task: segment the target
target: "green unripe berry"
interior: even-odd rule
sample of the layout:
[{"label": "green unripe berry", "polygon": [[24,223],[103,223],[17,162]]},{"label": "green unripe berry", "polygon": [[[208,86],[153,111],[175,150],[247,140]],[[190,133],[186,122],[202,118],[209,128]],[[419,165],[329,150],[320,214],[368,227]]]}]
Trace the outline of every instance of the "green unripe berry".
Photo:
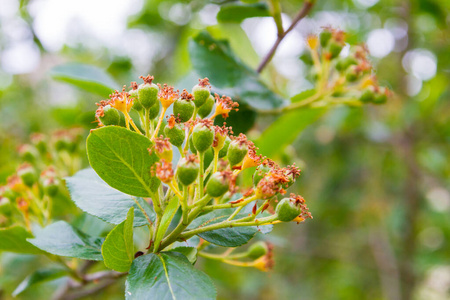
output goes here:
[{"label": "green unripe berry", "polygon": [[386,102],[387,101],[387,97],[386,90],[384,87],[380,87],[378,91],[375,95],[373,101],[374,104],[382,104]]},{"label": "green unripe berry", "polygon": [[138,97],[137,99],[138,101],[144,109],[149,109],[158,102],[158,95],[159,89],[157,85],[153,83],[149,83],[148,82],[141,84],[138,89]]},{"label": "green unripe berry", "polygon": [[34,146],[27,144],[23,144],[25,145],[20,146],[19,150],[19,154],[22,159],[27,162],[33,163],[37,158],[39,155],[38,151]]},{"label": "green unripe berry", "polygon": [[375,95],[374,89],[373,86],[370,86],[364,90],[361,95],[359,99],[361,102],[366,103],[373,102]]},{"label": "green unripe berry", "polygon": [[31,187],[37,180],[37,176],[36,172],[32,166],[30,165],[23,165],[18,169],[17,174],[22,180],[22,181],[26,186]]},{"label": "green unripe berry", "polygon": [[357,62],[353,57],[349,56],[344,58],[338,60],[338,61],[336,64],[336,69],[340,72],[344,72],[349,67],[352,65],[356,65],[357,63]]},{"label": "green unripe berry", "polygon": [[192,117],[194,110],[195,106],[193,102],[193,101],[183,99],[179,99],[175,101],[173,108],[173,112],[175,116],[179,118],[181,122],[187,122]]},{"label": "green unripe berry", "polygon": [[130,96],[133,100],[133,104],[132,108],[138,112],[140,112],[144,109],[141,104],[139,100],[138,99],[138,89],[133,89],[129,91]]},{"label": "green unripe berry", "polygon": [[194,146],[197,151],[201,153],[205,152],[208,148],[210,148],[213,142],[214,138],[214,132],[212,129],[205,125],[201,123],[199,123],[194,127],[192,135],[192,141]]},{"label": "green unripe berry", "polygon": [[200,83],[193,88],[192,93],[194,97],[194,103],[197,108],[201,107],[206,101],[210,95],[209,81],[206,79],[200,80]]},{"label": "green unripe berry", "polygon": [[207,149],[204,154],[204,170],[206,170],[209,166],[213,160],[214,158],[214,152],[212,147],[211,147]]},{"label": "green unripe berry", "polygon": [[225,140],[222,148],[219,152],[219,158],[222,158],[226,156],[228,151],[229,146],[231,141],[231,139],[227,136]]},{"label": "green unripe berry", "polygon": [[257,186],[260,181],[271,169],[269,166],[260,164],[262,165],[258,166],[253,175],[253,183],[255,187]]},{"label": "green unripe berry", "polygon": [[268,247],[267,243],[263,241],[258,241],[250,246],[247,252],[247,257],[254,260],[259,258],[267,254],[269,250]]},{"label": "green unripe berry", "polygon": [[34,134],[31,136],[31,140],[33,144],[39,152],[40,154],[44,154],[47,153],[48,150],[47,145],[48,142],[46,138],[43,134]]},{"label": "green unripe berry", "polygon": [[301,207],[295,203],[295,201],[289,198],[283,198],[278,204],[276,208],[276,214],[278,215],[278,219],[283,222],[289,222],[293,220],[298,216],[301,214]]},{"label": "green unripe berry", "polygon": [[111,105],[105,105],[107,106],[103,107],[103,115],[101,115],[100,114],[99,119],[103,125],[107,126],[112,125],[119,125],[120,123],[120,114],[118,110],[113,107],[109,106]]},{"label": "green unripe berry", "polygon": [[211,112],[213,108],[215,101],[214,97],[211,95],[210,95],[202,106],[201,105],[197,112],[200,117],[203,118],[207,117]]},{"label": "green unripe berry", "polygon": [[14,199],[19,195],[9,187],[5,185],[1,195],[0,194],[0,198],[2,197],[10,199]]},{"label": "green unripe berry", "polygon": [[181,159],[180,160],[177,167],[177,177],[180,183],[185,186],[188,186],[194,182],[197,178],[199,171],[199,165],[195,160],[195,158],[196,157],[192,156],[187,158],[186,157]]},{"label": "green unripe berry", "polygon": [[197,150],[195,148],[193,141],[192,134],[189,138],[189,150],[192,152],[190,153],[197,154]]},{"label": "green unripe berry", "polygon": [[330,59],[334,59],[334,58],[338,57],[341,52],[343,48],[343,45],[340,43],[334,42],[336,41],[331,41],[329,45],[328,50],[330,54]]},{"label": "green unripe berry", "polygon": [[231,167],[237,165],[242,162],[248,151],[248,148],[247,143],[243,143],[239,140],[234,140],[230,142],[227,153],[227,157]]},{"label": "green unripe berry", "polygon": [[156,118],[157,117],[158,117],[160,109],[160,103],[158,102],[156,103],[154,103],[156,104],[152,106],[149,110],[149,119],[152,120]]},{"label": "green unripe berry", "polygon": [[325,30],[321,32],[319,36],[320,42],[321,47],[324,48],[328,45],[328,43],[330,40],[332,36],[332,32],[328,30]]},{"label": "green unripe berry", "polygon": [[0,197],[0,213],[3,215],[9,215],[11,212],[11,202],[9,198],[4,197]]},{"label": "green unripe berry", "polygon": [[171,128],[170,126],[166,126],[164,129],[165,136],[168,137],[171,144],[177,147],[179,147],[183,144],[185,137],[185,133],[184,126],[181,124],[176,124]]},{"label": "green unripe berry", "polygon": [[206,186],[206,192],[212,197],[220,197],[226,193],[229,189],[230,181],[230,177],[228,173],[222,172],[217,172],[213,174],[212,174]]},{"label": "green unripe berry", "polygon": [[348,82],[352,82],[357,81],[360,76],[358,75],[360,75],[358,71],[357,66],[353,65],[347,69],[346,75],[346,79]]},{"label": "green unripe berry", "polygon": [[57,195],[59,188],[59,183],[60,183],[59,179],[53,177],[51,178],[47,178],[43,179],[43,184],[42,184],[44,191],[45,194],[51,197],[53,197]]}]

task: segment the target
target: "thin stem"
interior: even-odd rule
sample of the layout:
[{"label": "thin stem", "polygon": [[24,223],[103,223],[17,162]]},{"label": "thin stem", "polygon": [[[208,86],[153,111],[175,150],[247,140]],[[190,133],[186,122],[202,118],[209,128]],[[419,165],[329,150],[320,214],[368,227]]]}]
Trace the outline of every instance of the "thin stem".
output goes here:
[{"label": "thin stem", "polygon": [[271,222],[276,221],[278,215],[271,215],[271,216],[252,221],[241,221],[248,219],[248,217],[241,219],[229,221],[225,221],[218,223],[197,228],[188,231],[184,233],[179,236],[180,239],[184,240],[188,239],[193,236],[205,232],[225,228],[252,226],[264,225]]},{"label": "thin stem", "polygon": [[189,195],[188,186],[183,186],[183,198],[179,198],[182,199],[181,205],[182,211],[182,224],[183,226],[187,226],[189,224],[188,221],[189,212],[188,203],[188,197]]},{"label": "thin stem", "polygon": [[282,24],[280,0],[271,0],[269,1],[270,11],[273,19],[274,19],[277,29],[278,36],[279,36],[283,35],[284,31]]},{"label": "thin stem", "polygon": [[127,112],[125,115],[127,125],[127,129],[130,129],[129,126],[130,123],[131,125],[136,132],[140,134],[142,134],[142,133],[139,129],[135,124],[133,120],[129,115]]},{"label": "thin stem", "polygon": [[153,140],[155,139],[158,134],[159,130],[164,118],[167,108],[163,107],[162,110],[162,112],[160,116],[156,127],[153,134],[152,139]]},{"label": "thin stem", "polygon": [[203,211],[207,211],[219,209],[223,209],[235,207],[239,207],[244,206],[251,202],[258,199],[256,195],[254,195],[240,202],[230,203],[232,202],[227,203],[214,205],[206,206],[201,210]]},{"label": "thin stem", "polygon": [[237,214],[242,210],[244,206],[241,206],[237,208],[227,220],[228,221],[230,221],[234,219],[234,216],[235,218]]},{"label": "thin stem", "polygon": [[150,126],[149,111],[150,111],[149,109],[145,109],[144,122],[145,133],[146,137],[150,138]]},{"label": "thin stem", "polygon": [[219,152],[220,151],[215,148],[214,149],[214,160],[213,164],[214,162],[213,167],[214,165],[213,173],[216,173],[218,168],[218,164]]},{"label": "thin stem", "polygon": [[204,157],[205,153],[203,151],[202,153],[198,152],[199,160],[199,177],[198,175],[199,198],[202,198],[204,193],[203,189],[204,181],[203,183],[204,177]]},{"label": "thin stem", "polygon": [[280,35],[278,35],[278,37],[275,43],[261,62],[257,69],[258,74],[259,73],[263,72],[262,71],[271,60],[273,57],[277,49],[281,42],[288,33],[293,30],[298,23],[307,15],[313,6],[313,2],[309,0],[308,0],[304,2],[303,6],[300,10],[297,15],[294,19],[290,27]]}]

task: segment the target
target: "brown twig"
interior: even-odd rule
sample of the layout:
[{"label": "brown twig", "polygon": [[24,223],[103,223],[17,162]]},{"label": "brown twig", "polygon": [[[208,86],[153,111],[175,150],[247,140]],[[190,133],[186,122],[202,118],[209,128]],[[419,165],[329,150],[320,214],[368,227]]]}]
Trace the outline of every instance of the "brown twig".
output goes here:
[{"label": "brown twig", "polygon": [[261,62],[257,69],[257,72],[260,73],[271,60],[273,57],[277,49],[281,42],[289,32],[293,30],[298,23],[307,15],[312,8],[313,6],[313,1],[308,0],[304,2],[304,3],[298,14],[297,14],[289,28],[281,34],[279,34],[277,39],[276,41],[270,50]]}]

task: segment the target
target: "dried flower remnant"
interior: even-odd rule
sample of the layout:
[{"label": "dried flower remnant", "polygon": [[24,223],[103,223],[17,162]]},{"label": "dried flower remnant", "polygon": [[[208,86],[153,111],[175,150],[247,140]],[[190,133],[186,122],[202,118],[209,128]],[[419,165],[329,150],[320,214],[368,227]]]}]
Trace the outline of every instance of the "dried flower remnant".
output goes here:
[{"label": "dried flower remnant", "polygon": [[172,181],[174,176],[174,172],[172,167],[172,163],[167,161],[163,159],[161,159],[161,161],[156,163],[156,177],[164,183],[168,184]]},{"label": "dried flower remnant", "polygon": [[210,119],[214,119],[216,116],[220,115],[225,119],[229,117],[229,112],[233,110],[238,111],[239,104],[238,103],[233,101],[230,97],[226,96],[219,97],[219,95],[215,94],[216,105],[216,109],[213,115]]}]

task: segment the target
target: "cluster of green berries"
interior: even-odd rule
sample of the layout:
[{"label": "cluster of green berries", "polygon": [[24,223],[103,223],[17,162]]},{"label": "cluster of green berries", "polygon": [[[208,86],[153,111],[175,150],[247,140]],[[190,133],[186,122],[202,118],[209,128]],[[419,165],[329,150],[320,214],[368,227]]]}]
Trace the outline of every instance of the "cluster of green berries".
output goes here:
[{"label": "cluster of green berries", "polygon": [[[217,115],[227,118],[230,112],[237,109],[238,105],[228,96],[211,95],[211,86],[207,78],[199,79],[199,84],[193,87],[191,93],[185,90],[181,92],[166,84],[162,85],[153,83],[153,76],[142,77],[144,83],[139,84],[132,82],[130,91],[114,92],[108,100],[104,100],[99,103],[96,115],[100,125],[120,125],[120,111],[131,126],[134,123],[128,113],[132,108],[141,115],[141,127],[146,128],[146,122],[150,122],[150,129],[144,133],[138,128],[133,126],[134,131],[145,135],[154,143],[149,150],[160,158],[151,171],[160,181],[166,184],[176,193],[180,193],[180,189],[197,190],[189,194],[207,194],[220,203],[227,202],[239,189],[235,182],[240,172],[246,169],[255,168],[254,187],[246,193],[246,197],[254,197],[259,200],[268,201],[286,193],[286,189],[294,183],[300,172],[295,166],[281,168],[271,160],[256,154],[256,146],[243,134],[234,137],[231,128],[224,123],[220,126],[213,123]],[[295,216],[289,221],[310,216],[305,205],[297,201],[295,205],[279,210],[283,220],[287,220],[286,210],[292,209]],[[172,166],[174,148],[179,150],[181,157],[176,163],[176,167]],[[166,116],[166,110],[173,104],[173,114]],[[281,201],[278,206],[283,207],[289,202]]]},{"label": "cluster of green berries", "polygon": [[[315,77],[322,80],[326,74],[326,80],[334,79],[329,86],[333,91],[332,96],[337,97],[348,96],[359,99],[363,103],[367,103],[380,104],[385,103],[390,95],[390,91],[385,87],[379,86],[373,73],[373,69],[368,57],[368,51],[365,45],[350,46],[349,53],[346,57],[341,57],[341,52],[346,45],[345,38],[345,32],[329,27],[324,27],[322,32],[318,36],[312,35],[308,37],[307,43],[311,51],[314,63],[316,67],[313,69]],[[330,64],[332,70],[328,70]]]},{"label": "cluster of green berries", "polygon": [[[11,225],[14,219],[23,221],[29,229],[30,221],[34,219],[42,224],[44,219],[48,219],[51,206],[50,200],[59,197],[66,197],[65,193],[61,193],[61,178],[77,171],[80,167],[81,154],[80,143],[83,138],[81,129],[76,128],[65,130],[59,130],[48,136],[41,134],[33,134],[31,137],[31,143],[22,145],[18,148],[18,152],[24,163],[18,167],[17,171],[12,176],[8,177],[5,185],[0,186],[0,227]],[[56,166],[58,169],[58,174],[56,171]]]}]

